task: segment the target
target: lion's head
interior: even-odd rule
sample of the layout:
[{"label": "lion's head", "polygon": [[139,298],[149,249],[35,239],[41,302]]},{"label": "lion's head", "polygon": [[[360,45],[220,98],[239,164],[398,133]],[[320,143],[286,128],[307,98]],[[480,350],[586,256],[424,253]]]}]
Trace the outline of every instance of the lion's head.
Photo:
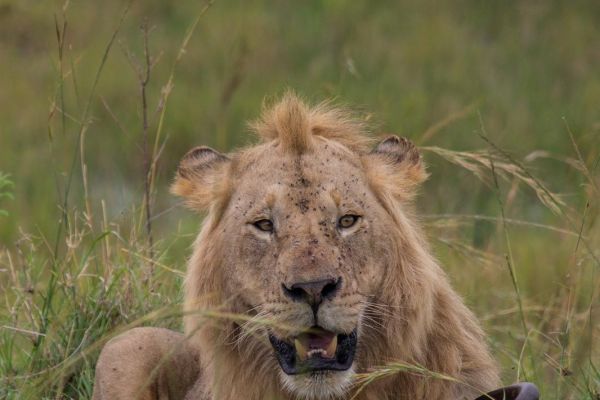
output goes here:
[{"label": "lion's head", "polygon": [[244,315],[249,318],[219,323],[204,320],[193,314],[187,317],[186,327],[189,332],[198,329],[199,344],[209,354],[213,378],[227,383],[227,378],[217,378],[218,362],[237,364],[231,386],[244,375],[264,383],[265,390],[276,390],[268,379],[276,374],[285,388],[302,398],[334,398],[346,392],[351,385],[353,370],[382,364],[394,357],[407,357],[415,361],[428,344],[425,332],[433,322],[434,287],[445,279],[429,256],[411,217],[411,200],[418,185],[427,177],[415,146],[406,140],[391,135],[372,147],[362,123],[340,110],[324,105],[311,108],[289,93],[275,106],[267,110],[253,128],[262,141],[257,145],[225,156],[205,146],[192,149],[181,162],[173,191],[184,197],[188,205],[197,210],[208,210],[208,216],[189,265],[186,299],[188,311],[208,308]]}]

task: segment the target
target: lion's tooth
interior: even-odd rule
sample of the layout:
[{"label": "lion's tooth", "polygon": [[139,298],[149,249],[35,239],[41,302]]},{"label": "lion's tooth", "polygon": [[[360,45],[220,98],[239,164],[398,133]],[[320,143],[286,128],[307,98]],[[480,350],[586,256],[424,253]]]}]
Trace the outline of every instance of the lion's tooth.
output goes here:
[{"label": "lion's tooth", "polygon": [[335,335],[325,350],[327,354],[327,356],[332,357],[334,357],[337,349],[337,335]]},{"label": "lion's tooth", "polygon": [[295,338],[294,342],[295,348],[297,353],[300,360],[306,360],[308,351],[301,341]]}]

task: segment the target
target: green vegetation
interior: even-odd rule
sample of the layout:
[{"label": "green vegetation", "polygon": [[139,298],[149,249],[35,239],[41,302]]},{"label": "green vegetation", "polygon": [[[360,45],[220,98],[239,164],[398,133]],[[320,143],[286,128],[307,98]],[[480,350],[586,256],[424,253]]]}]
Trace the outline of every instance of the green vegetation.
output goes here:
[{"label": "green vegetation", "polygon": [[[434,249],[456,287],[483,322],[506,383],[527,379],[539,384],[544,399],[597,399],[600,394],[600,188],[600,55],[597,44],[600,33],[600,5],[592,1],[498,2],[467,0],[447,2],[342,1],[338,0],[225,2],[162,1],[45,2],[0,0],[0,172],[0,268],[0,399],[89,398],[92,388],[95,358],[106,339],[132,325],[154,325],[179,329],[182,271],[201,218],[183,211],[167,189],[180,156],[193,145],[204,144],[226,151],[253,141],[243,124],[258,115],[262,101],[290,87],[314,101],[332,97],[351,106],[376,126],[375,132],[396,132],[421,144],[432,177],[424,188],[418,205]],[[398,362],[380,373],[416,369]],[[154,242],[150,251],[148,230]]]},{"label": "green vegetation", "polygon": [[[9,179],[11,175],[3,174],[0,170],[0,200],[8,198],[12,199],[13,195],[10,190],[13,185],[12,181]],[[8,215],[7,211],[0,208],[0,216],[6,216]]]}]

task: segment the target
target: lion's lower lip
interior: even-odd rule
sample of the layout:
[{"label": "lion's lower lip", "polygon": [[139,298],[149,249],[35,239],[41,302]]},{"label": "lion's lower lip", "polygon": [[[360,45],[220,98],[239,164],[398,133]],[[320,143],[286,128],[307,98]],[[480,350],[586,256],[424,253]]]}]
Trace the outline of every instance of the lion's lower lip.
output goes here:
[{"label": "lion's lower lip", "polygon": [[[306,352],[306,346],[312,343],[305,337],[301,337],[300,350],[298,352],[298,343],[292,344],[278,338],[271,334],[269,335],[269,339],[274,349],[276,357],[283,371],[289,375],[293,375],[311,372],[331,370],[332,371],[341,371],[348,370],[352,365],[356,349],[357,341],[357,333],[355,329],[349,334],[339,334],[335,335],[335,339],[329,337],[329,334],[334,335],[333,333],[322,330],[316,331],[315,328],[311,328],[313,333],[309,334],[319,336],[312,339],[315,343],[324,343],[326,348],[321,351]],[[335,340],[335,354],[329,354],[328,350],[333,352],[333,341]]]}]

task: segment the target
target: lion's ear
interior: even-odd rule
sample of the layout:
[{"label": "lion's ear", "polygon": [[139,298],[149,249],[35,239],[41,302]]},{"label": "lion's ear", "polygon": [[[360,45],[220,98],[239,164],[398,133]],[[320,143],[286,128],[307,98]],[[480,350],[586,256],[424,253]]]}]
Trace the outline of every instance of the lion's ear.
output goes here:
[{"label": "lion's ear", "polygon": [[380,142],[366,157],[367,168],[371,181],[375,186],[401,200],[410,200],[415,196],[418,187],[428,176],[421,158],[419,151],[411,141],[405,138],[401,138],[395,135],[391,135]]},{"label": "lion's ear", "polygon": [[175,181],[171,187],[171,192],[176,195],[183,197],[187,206],[197,211],[202,211],[207,209],[218,199],[223,196],[227,188],[227,173],[228,167],[231,161],[228,157],[208,147],[200,146],[192,149],[181,159],[176,176]]}]

